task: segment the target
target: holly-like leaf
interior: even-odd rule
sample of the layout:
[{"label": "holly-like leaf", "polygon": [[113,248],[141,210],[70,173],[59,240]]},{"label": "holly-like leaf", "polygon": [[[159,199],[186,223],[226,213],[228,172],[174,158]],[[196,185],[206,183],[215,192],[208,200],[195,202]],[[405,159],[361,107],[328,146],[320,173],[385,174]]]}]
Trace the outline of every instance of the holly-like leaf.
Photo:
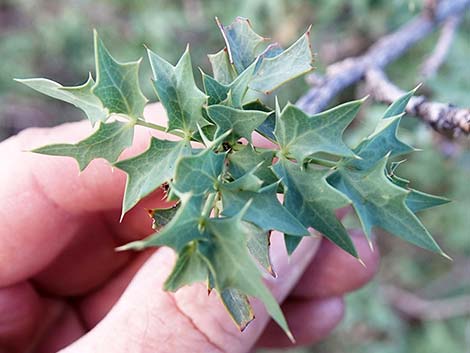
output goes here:
[{"label": "holly-like leaf", "polygon": [[414,213],[420,212],[420,211],[445,204],[451,202],[449,199],[429,194],[417,190],[411,189],[406,199],[406,204],[409,209]]},{"label": "holly-like leaf", "polygon": [[402,163],[401,162],[392,164],[390,170],[387,174],[388,178],[396,185],[408,191],[409,192],[406,199],[406,204],[409,209],[414,213],[416,213],[426,209],[449,203],[450,201],[449,199],[429,194],[413,189],[409,187],[410,181],[403,178],[399,177],[395,174],[396,168]]},{"label": "holly-like leaf", "polygon": [[310,116],[295,106],[289,103],[282,111],[277,118],[275,131],[274,134],[280,146],[281,155],[292,155],[299,163],[303,163],[306,158],[316,153],[321,152],[329,153],[335,155],[354,157],[355,155],[347,145],[343,142],[342,137],[344,131],[354,118],[364,100],[357,100],[339,106],[318,114]]},{"label": "holly-like leaf", "polygon": [[141,250],[149,247],[164,246],[169,246],[179,253],[190,243],[197,240],[206,239],[206,235],[200,231],[200,225],[202,210],[204,199],[203,195],[193,195],[190,193],[180,193],[174,189],[180,199],[180,205],[176,213],[169,223],[158,232],[142,240],[131,242],[118,248],[119,251],[134,249],[135,250]]},{"label": "holly-like leaf", "polygon": [[400,97],[389,106],[383,116],[383,119],[385,119],[400,115],[404,113],[407,105],[411,98],[417,90],[419,87],[418,85],[416,88],[408,92],[402,96]]},{"label": "holly-like leaf", "polygon": [[65,87],[51,80],[39,78],[19,80],[21,79],[15,80],[22,83],[39,92],[59,100],[72,104],[83,111],[93,126],[100,121],[105,122],[109,115],[108,110],[103,105],[99,98],[92,93],[92,88],[95,83],[90,73],[87,82],[82,85],[73,87]]},{"label": "holly-like leaf", "polygon": [[242,212],[231,218],[208,219],[206,226],[206,232],[210,240],[205,242],[200,242],[199,247],[201,252],[205,257],[209,263],[209,267],[214,279],[216,289],[220,292],[227,288],[234,288],[239,290],[245,294],[259,298],[264,304],[273,319],[281,326],[292,340],[292,336],[278,303],[263,283],[261,276],[247,249],[247,228],[241,226],[241,221],[242,215],[246,208],[240,212]]},{"label": "holly-like leaf", "polygon": [[194,194],[202,194],[211,191],[215,191],[219,176],[221,175],[224,167],[225,154],[221,153],[217,154],[208,149],[206,149],[196,155],[188,156],[180,158],[177,164],[174,176],[174,185],[179,192],[190,192]]},{"label": "holly-like leaf", "polygon": [[228,94],[230,90],[230,85],[224,85],[205,73],[201,69],[202,80],[203,78],[203,84],[205,92],[208,97],[208,105],[218,104],[222,102],[227,99]]},{"label": "holly-like leaf", "polygon": [[416,216],[409,210],[405,203],[408,192],[392,183],[386,176],[384,172],[386,166],[387,156],[377,163],[372,169],[366,170],[361,170],[353,169],[340,165],[337,170],[327,179],[330,184],[343,193],[351,200],[362,224],[365,233],[370,240],[372,227],[377,226],[420,247],[445,255],[432,237]]},{"label": "holly-like leaf", "polygon": [[235,141],[242,137],[246,138],[247,140],[251,142],[251,133],[266,119],[269,114],[261,111],[253,111],[236,109],[222,105],[212,105],[207,108],[208,117],[218,126],[217,136],[230,130],[232,130],[232,139]]},{"label": "holly-like leaf", "polygon": [[256,59],[264,50],[267,44],[267,39],[262,37],[253,31],[252,27],[248,19],[240,17],[237,17],[233,23],[227,26],[222,25],[218,20],[218,26],[221,31],[226,44],[229,60],[234,66],[238,73],[242,72],[253,63]]},{"label": "holly-like leaf", "polygon": [[197,242],[192,242],[183,248],[178,255],[178,257],[171,273],[164,283],[164,290],[175,292],[181,287],[206,280],[208,276],[208,268],[205,260],[199,252],[197,248]]},{"label": "holly-like leaf", "polygon": [[211,64],[212,69],[215,80],[222,84],[226,85],[232,82],[236,78],[237,74],[234,67],[230,62],[230,60],[227,49],[225,48],[214,54],[209,54],[208,57]]},{"label": "holly-like leaf", "polygon": [[147,150],[141,154],[132,158],[115,163],[116,167],[126,172],[128,176],[126,186],[123,202],[122,216],[133,207],[143,198],[151,193],[155,190],[162,184],[169,181],[173,176],[176,163],[181,156],[189,155],[191,151],[189,143],[184,140],[176,142],[166,140],[162,140],[152,137],[150,144]]},{"label": "holly-like leaf", "polygon": [[243,331],[254,318],[254,313],[252,308],[249,302],[247,295],[243,294],[240,290],[233,288],[227,288],[223,289],[219,295],[222,301],[222,302],[240,331]]},{"label": "holly-like leaf", "polygon": [[149,49],[148,54],[154,78],[154,86],[159,99],[163,105],[167,113],[168,119],[168,131],[180,130],[189,136],[197,129],[197,124],[203,122],[202,107],[206,104],[207,98],[205,94],[199,90],[195,83],[194,78],[189,51],[189,46],[186,50],[175,67]]},{"label": "holly-like leaf", "polygon": [[237,214],[251,201],[248,211],[244,214],[243,219],[256,225],[265,231],[276,230],[289,234],[301,236],[309,234],[307,229],[277,200],[276,192],[278,184],[277,183],[264,187],[257,192],[240,190],[229,183],[221,185],[222,198],[224,207],[223,214],[230,217]]},{"label": "holly-like leaf", "polygon": [[[268,94],[280,86],[289,81],[307,73],[313,70],[313,55],[310,43],[309,32],[309,30],[289,48],[281,52],[273,50],[268,54],[261,58],[260,63],[250,84],[251,89]],[[279,53],[278,55],[271,57],[275,53]]]},{"label": "holly-like leaf", "polygon": [[312,227],[321,233],[338,246],[353,256],[357,258],[358,255],[353,243],[342,223],[337,219],[334,210],[350,203],[350,201],[326,182],[326,177],[330,171],[318,169],[308,166],[303,171],[299,165],[290,161],[282,159],[274,165],[273,169],[286,187],[284,199],[285,206],[291,213],[296,215],[297,219],[306,227]]},{"label": "holly-like leaf", "polygon": [[180,204],[176,204],[172,206],[167,208],[159,208],[148,210],[148,214],[152,219],[153,223],[152,224],[152,229],[157,230],[169,223],[178,211]]},{"label": "holly-like leaf", "polygon": [[242,227],[247,228],[245,234],[247,234],[247,247],[249,252],[252,256],[264,269],[272,275],[275,276],[272,266],[269,253],[270,238],[270,234],[253,224],[249,222],[242,222]]},{"label": "holly-like leaf", "polygon": [[274,152],[269,150],[258,152],[250,145],[246,145],[241,149],[233,152],[228,155],[229,164],[228,169],[229,173],[236,179],[241,177],[250,171],[256,168],[254,174],[261,179],[264,185],[268,185],[277,182],[277,178],[270,168],[274,157]]},{"label": "holly-like leaf", "polygon": [[94,133],[85,139],[75,144],[56,144],[48,145],[32,150],[32,152],[49,155],[62,156],[67,156],[75,158],[78,163],[80,171],[83,171],[93,159],[103,158],[112,163],[116,161],[123,150],[132,144],[133,136],[133,124],[115,121],[111,123],[99,123],[98,128]]},{"label": "holly-like leaf", "polygon": [[411,147],[398,139],[397,134],[398,127],[402,116],[396,116],[380,120],[375,132],[370,136],[361,142],[354,150],[357,156],[361,157],[361,159],[354,159],[350,158],[344,161],[344,164],[350,167],[365,170],[373,167],[378,161],[382,159],[388,154],[392,157],[399,156],[414,151],[414,148]]},{"label": "holly-like leaf", "polygon": [[143,117],[143,110],[148,100],[143,94],[140,88],[138,74],[140,64],[141,60],[133,62],[123,63],[118,62],[112,57],[95,30],[94,37],[96,72],[96,82],[92,89],[92,93],[100,99],[104,106],[108,109],[110,113],[114,113],[127,115],[136,120]]}]

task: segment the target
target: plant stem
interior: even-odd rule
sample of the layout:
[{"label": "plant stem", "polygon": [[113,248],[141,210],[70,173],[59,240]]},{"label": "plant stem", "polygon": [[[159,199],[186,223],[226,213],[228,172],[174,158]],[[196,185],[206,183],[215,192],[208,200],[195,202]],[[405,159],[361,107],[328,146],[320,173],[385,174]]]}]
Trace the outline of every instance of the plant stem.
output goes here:
[{"label": "plant stem", "polygon": [[209,195],[204,205],[204,207],[201,215],[203,219],[208,218],[214,206],[214,202],[216,198],[217,194],[217,192],[216,192],[209,194]]},{"label": "plant stem", "polygon": [[166,127],[148,122],[140,119],[135,121],[135,124],[138,125],[146,127],[159,131],[165,132],[169,134],[183,138],[186,138],[185,134],[181,132],[177,131],[173,131],[169,132]]}]

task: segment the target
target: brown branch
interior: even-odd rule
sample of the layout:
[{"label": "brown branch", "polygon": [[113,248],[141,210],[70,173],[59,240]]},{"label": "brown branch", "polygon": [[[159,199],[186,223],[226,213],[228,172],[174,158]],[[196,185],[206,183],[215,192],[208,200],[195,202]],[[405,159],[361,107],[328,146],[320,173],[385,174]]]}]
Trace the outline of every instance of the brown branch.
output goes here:
[{"label": "brown branch", "polygon": [[382,288],[385,297],[393,308],[403,315],[411,319],[424,320],[443,320],[463,316],[470,314],[470,296],[465,295],[443,299],[429,300],[424,299],[410,292],[400,288],[392,286],[387,286]]},{"label": "brown branch", "polygon": [[[469,135],[470,131],[470,109],[462,109],[448,104],[429,101],[425,96],[417,96],[412,97],[406,108],[407,113],[422,119],[437,131],[450,137],[457,137],[461,135]],[[401,96],[406,93],[389,81],[382,71],[376,69],[372,69],[366,72],[365,80],[367,91],[374,100],[385,103],[390,104]]]},{"label": "brown branch", "polygon": [[366,53],[360,56],[343,60],[328,67],[322,84],[309,90],[305,95],[298,100],[297,105],[311,114],[316,113],[326,108],[332,99],[347,87],[361,80],[365,74],[367,70],[374,67],[382,69],[389,64],[401,56],[414,45],[426,37],[441,23],[450,17],[463,13],[466,9],[470,7],[470,0],[441,0],[433,10],[432,16],[422,14],[413,19],[395,32],[384,37],[370,47]]},{"label": "brown branch", "polygon": [[462,15],[455,15],[446,20],[443,26],[438,40],[433,51],[430,56],[426,59],[422,66],[420,70],[421,76],[425,79],[429,78],[435,75],[439,68],[444,62],[447,56],[453,42],[454,37],[457,30],[462,19]]}]

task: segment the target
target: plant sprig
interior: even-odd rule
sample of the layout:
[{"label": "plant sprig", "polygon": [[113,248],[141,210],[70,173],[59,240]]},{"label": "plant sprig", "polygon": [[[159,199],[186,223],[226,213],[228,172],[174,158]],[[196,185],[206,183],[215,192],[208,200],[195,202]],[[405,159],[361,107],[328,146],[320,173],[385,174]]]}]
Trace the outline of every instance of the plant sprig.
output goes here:
[{"label": "plant sprig", "polygon": [[[154,246],[169,246],[179,254],[175,267],[165,283],[165,289],[173,291],[197,281],[206,281],[209,290],[215,289],[234,321],[241,330],[254,318],[248,296],[260,298],[275,321],[292,337],[279,305],[263,283],[258,264],[269,274],[275,274],[269,259],[269,239],[272,229],[284,233],[288,252],[292,253],[303,237],[311,235],[307,228],[312,227],[338,246],[360,260],[357,252],[344,226],[335,216],[335,210],[349,204],[353,206],[370,240],[372,227],[379,227],[416,245],[446,256],[416,216],[416,212],[448,202],[448,200],[411,189],[407,181],[396,176],[394,164],[389,167],[391,158],[412,152],[413,148],[398,140],[397,130],[406,105],[414,91],[400,98],[386,111],[375,132],[352,149],[343,140],[343,133],[361,107],[363,100],[346,103],[312,116],[291,104],[273,109],[261,102],[262,98],[286,82],[313,70],[313,58],[308,31],[286,50],[255,33],[246,19],[237,18],[230,26],[219,24],[226,48],[209,56],[214,76],[201,72],[204,91],[196,86],[188,47],[175,66],[148,49],[155,91],[167,113],[168,127],[157,125],[142,118],[147,100],[139,87],[138,74],[140,61],[121,63],[113,58],[95,32],[96,83],[91,75],[83,86],[67,87],[46,79],[18,80],[37,91],[72,104],[83,110],[96,129],[89,137],[75,144],[56,144],[36,148],[33,152],[51,155],[70,156],[76,159],[82,171],[93,159],[104,158],[128,175],[122,210],[122,217],[142,199],[163,185],[167,185],[169,198],[178,201],[176,206],[151,211],[157,231],[146,239],[127,244],[118,250],[141,249]],[[148,149],[139,155],[117,162],[122,151],[131,145],[135,124],[178,136],[181,140],[173,141],[152,137]],[[251,137],[256,130],[278,146],[272,149],[261,149],[253,145]],[[206,148],[193,148],[190,141],[201,141]],[[284,193],[284,203],[278,202],[277,193]],[[113,116],[123,117],[128,121],[112,120]],[[249,142],[240,145],[241,137]]]}]

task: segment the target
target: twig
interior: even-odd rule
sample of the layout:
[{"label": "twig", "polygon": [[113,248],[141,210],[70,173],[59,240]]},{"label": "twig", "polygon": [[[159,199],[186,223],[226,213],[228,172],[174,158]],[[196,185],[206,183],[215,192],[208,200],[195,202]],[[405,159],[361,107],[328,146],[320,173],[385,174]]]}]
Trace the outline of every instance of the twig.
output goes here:
[{"label": "twig", "polygon": [[431,55],[424,61],[420,70],[421,76],[425,79],[429,78],[435,75],[440,67],[444,62],[453,42],[454,37],[460,23],[462,19],[462,15],[455,15],[446,20],[442,28],[440,36]]},{"label": "twig", "polygon": [[[406,113],[420,118],[426,122],[437,131],[450,137],[457,137],[461,135],[469,135],[470,131],[470,109],[462,109],[446,103],[441,103],[429,101],[425,96],[416,96],[412,97],[406,108]],[[390,104],[405,93],[405,92],[390,82],[382,71],[375,69],[368,70],[365,77],[366,85],[366,89],[374,100]]]},{"label": "twig", "polygon": [[461,295],[461,296],[435,300],[426,300],[406,290],[393,286],[386,286],[382,288],[385,297],[389,302],[393,308],[403,315],[411,319],[425,320],[443,320],[470,314],[470,296]]},{"label": "twig", "polygon": [[442,0],[437,5],[433,12],[433,16],[420,15],[409,22],[395,32],[384,37],[370,47],[366,53],[360,56],[343,60],[328,67],[326,75],[321,86],[314,87],[298,100],[297,105],[311,114],[316,113],[326,108],[330,101],[344,89],[362,79],[366,71],[373,67],[381,69],[403,55],[408,49],[427,36],[442,22],[453,16],[463,13],[466,9],[470,7],[470,0]]}]

